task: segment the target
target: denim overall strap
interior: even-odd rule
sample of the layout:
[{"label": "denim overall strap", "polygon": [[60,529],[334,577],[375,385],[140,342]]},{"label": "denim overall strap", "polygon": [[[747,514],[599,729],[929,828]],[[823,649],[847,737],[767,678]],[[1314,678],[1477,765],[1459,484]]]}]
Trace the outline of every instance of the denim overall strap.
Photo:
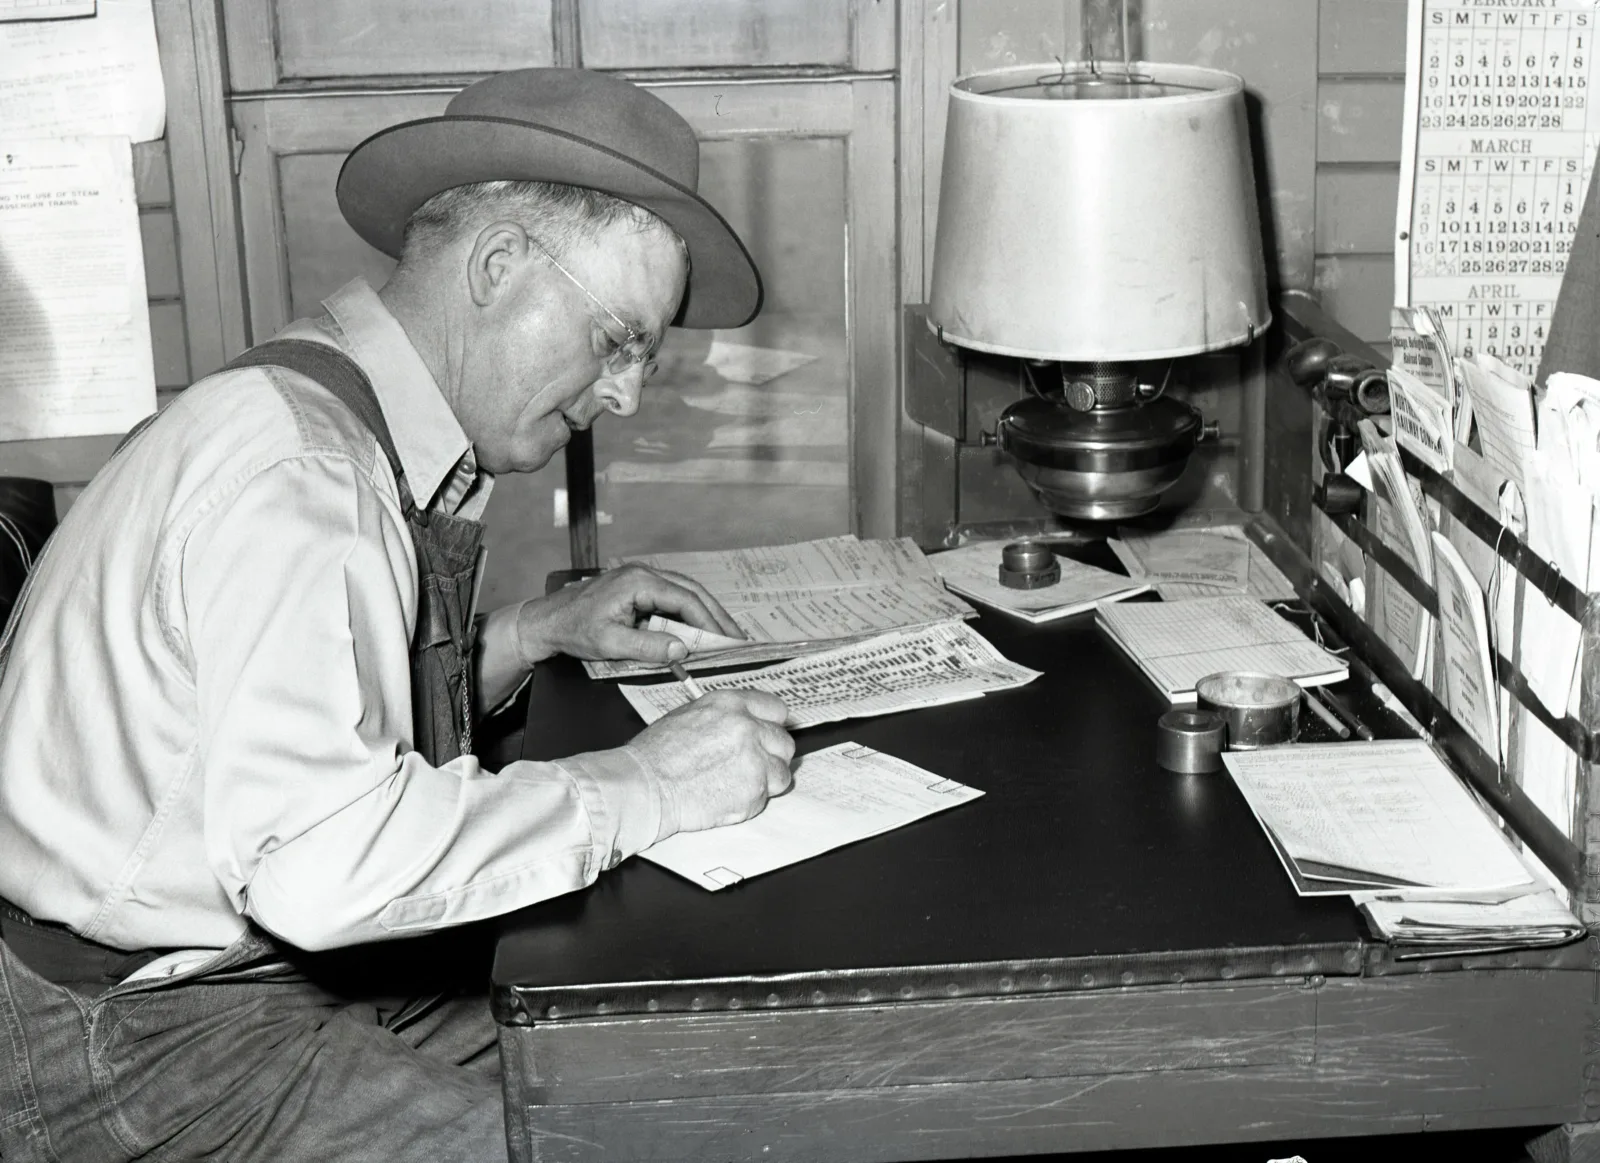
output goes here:
[{"label": "denim overall strap", "polygon": [[395,445],[368,377],[358,364],[334,347],[305,340],[273,340],[248,350],[225,368],[280,367],[314,380],[341,401],[371,431],[391,466],[416,552],[418,571],[418,599],[416,627],[411,647],[414,748],[431,764],[437,767],[471,750],[473,707],[471,667],[475,641],[471,604],[483,528],[480,522],[428,511],[416,504],[402,469]]}]

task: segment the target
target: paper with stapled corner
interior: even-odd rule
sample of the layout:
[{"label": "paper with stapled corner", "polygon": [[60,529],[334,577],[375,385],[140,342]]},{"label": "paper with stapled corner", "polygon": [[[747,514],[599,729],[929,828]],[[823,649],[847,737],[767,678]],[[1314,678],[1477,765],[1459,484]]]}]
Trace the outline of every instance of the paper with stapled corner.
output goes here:
[{"label": "paper with stapled corner", "polygon": [[8,142],[0,147],[0,441],[123,433],[155,409],[156,395],[142,244],[134,191],[131,149],[126,137],[79,137]]},{"label": "paper with stapled corner", "polygon": [[166,105],[151,0],[99,0],[94,16],[88,18],[0,24],[0,126],[4,126],[7,148],[22,139],[85,135],[118,135],[139,143],[161,138],[165,128]]},{"label": "paper with stapled corner", "polygon": [[[1042,673],[1007,660],[993,646],[962,622],[948,622],[927,627],[891,632],[855,644],[813,654],[761,670],[713,676],[698,681],[703,690],[746,689],[766,691],[782,699],[789,711],[785,726],[793,730],[843,719],[878,715],[957,702],[1024,685]],[[644,686],[624,684],[618,688],[645,722],[650,724],[691,699],[683,683],[671,682]]]},{"label": "paper with stapled corner", "polygon": [[644,851],[641,856],[711,891],[800,862],[854,842],[876,836],[983,796],[982,792],[861,744],[846,742],[802,757],[795,766],[793,790],[769,802],[761,814],[741,823],[704,831],[676,834]]},{"label": "paper with stapled corner", "polygon": [[1436,532],[1432,534],[1445,702],[1447,710],[1489,756],[1498,762],[1501,757],[1497,695],[1490,652],[1484,594],[1461,555],[1446,537]]}]

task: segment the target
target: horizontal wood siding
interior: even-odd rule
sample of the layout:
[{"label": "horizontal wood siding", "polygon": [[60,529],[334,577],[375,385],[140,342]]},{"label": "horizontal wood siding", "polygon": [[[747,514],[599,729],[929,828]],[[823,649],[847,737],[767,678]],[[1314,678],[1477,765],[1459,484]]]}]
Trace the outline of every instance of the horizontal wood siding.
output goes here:
[{"label": "horizontal wood siding", "polygon": [[1314,290],[1331,316],[1363,339],[1379,345],[1387,342],[1390,306],[1394,298],[1394,238],[1404,99],[1406,0],[1321,0],[1319,15],[1317,153]]},{"label": "horizontal wood siding", "polygon": [[[143,249],[158,402],[163,404],[191,381],[183,303],[169,155],[165,140],[133,145],[135,187]],[[0,475],[45,479],[55,483],[58,512],[64,512],[115,447],[116,435],[64,439],[0,442]]]}]

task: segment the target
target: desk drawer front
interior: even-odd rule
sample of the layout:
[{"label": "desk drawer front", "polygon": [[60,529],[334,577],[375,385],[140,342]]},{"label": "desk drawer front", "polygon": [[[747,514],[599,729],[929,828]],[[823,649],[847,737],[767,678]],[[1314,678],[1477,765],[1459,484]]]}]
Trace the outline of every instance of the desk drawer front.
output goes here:
[{"label": "desk drawer front", "polygon": [[1316,994],[1303,980],[1245,985],[1144,989],[1024,998],[762,1013],[750,1011],[628,1019],[594,1019],[501,1030],[502,1045],[537,1078],[544,1102],[579,1103],[737,1093],[756,1094],[1117,1073],[1310,1062],[1315,1050]]}]

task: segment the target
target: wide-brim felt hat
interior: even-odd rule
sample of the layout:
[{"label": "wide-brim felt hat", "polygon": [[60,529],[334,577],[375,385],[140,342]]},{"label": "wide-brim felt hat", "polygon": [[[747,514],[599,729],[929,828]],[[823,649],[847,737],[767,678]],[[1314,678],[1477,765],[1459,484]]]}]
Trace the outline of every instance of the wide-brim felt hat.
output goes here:
[{"label": "wide-brim felt hat", "polygon": [[699,146],[691,127],[675,110],[649,92],[621,79],[579,69],[540,68],[504,72],[469,86],[451,100],[443,115],[395,125],[364,140],[346,159],[337,182],[337,200],[344,217],[365,241],[391,257],[399,258],[407,220],[428,198],[449,188],[484,181],[511,180],[551,182],[591,188],[646,208],[668,223],[687,244],[691,271],[676,323],[689,328],[738,327],[758,312],[763,295],[759,272],[737,233],[698,192]]}]

